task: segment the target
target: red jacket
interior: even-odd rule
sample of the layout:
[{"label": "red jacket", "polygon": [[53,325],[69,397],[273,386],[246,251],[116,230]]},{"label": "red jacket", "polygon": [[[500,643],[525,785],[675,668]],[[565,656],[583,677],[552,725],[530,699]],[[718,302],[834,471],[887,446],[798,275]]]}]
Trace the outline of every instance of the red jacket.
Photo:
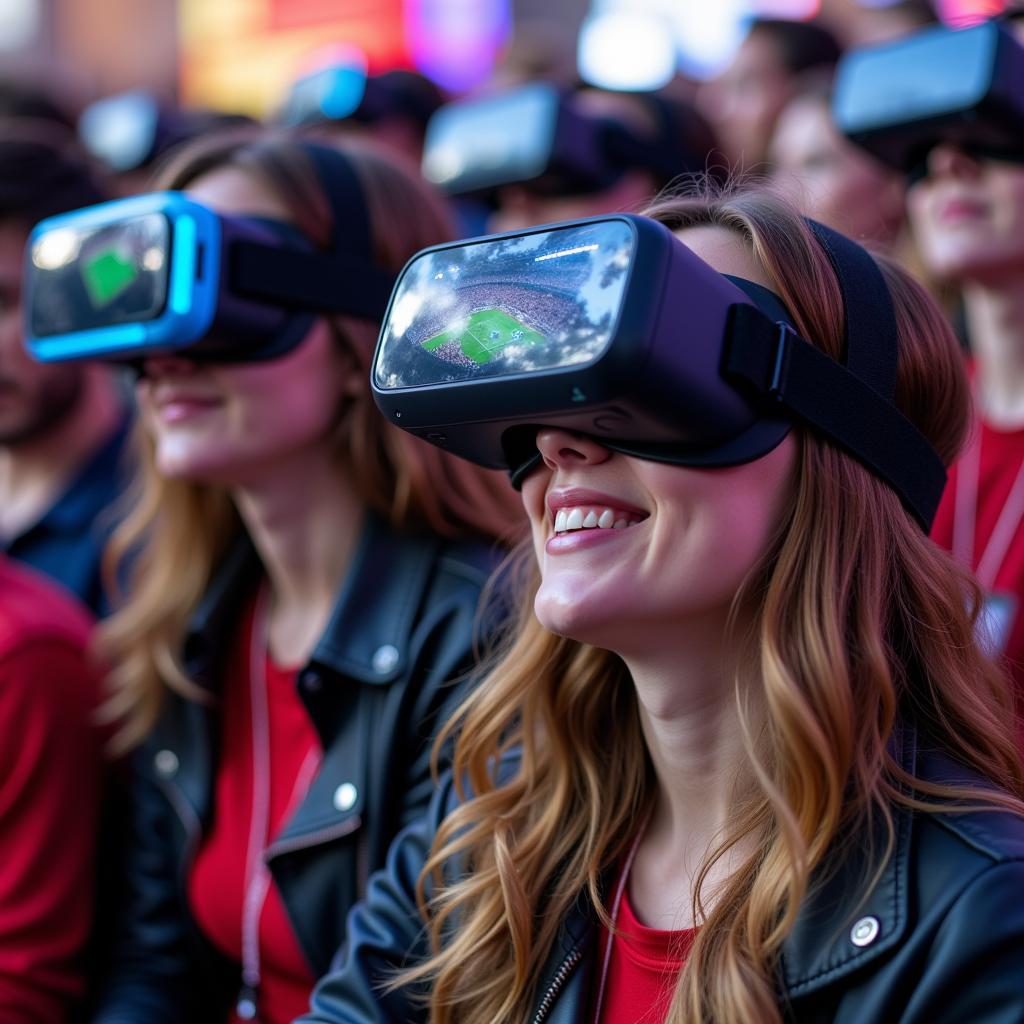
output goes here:
[{"label": "red jacket", "polygon": [[100,685],[98,672],[89,664],[87,652],[91,615],[74,597],[37,574],[0,557],[0,1024],[61,1023],[85,987],[84,951],[92,922],[95,848],[100,797],[102,738],[93,721]]}]

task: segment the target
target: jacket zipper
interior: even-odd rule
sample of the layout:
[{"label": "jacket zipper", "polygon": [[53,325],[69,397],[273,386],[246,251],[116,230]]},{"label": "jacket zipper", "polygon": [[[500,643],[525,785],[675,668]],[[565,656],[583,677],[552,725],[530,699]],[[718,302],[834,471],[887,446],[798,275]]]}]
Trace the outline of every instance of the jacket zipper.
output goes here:
[{"label": "jacket zipper", "polygon": [[286,840],[276,842],[268,846],[264,853],[264,859],[268,862],[280,855],[304,849],[348,835],[357,830],[362,824],[360,816],[357,815],[333,826],[308,833]]},{"label": "jacket zipper", "polygon": [[547,1017],[556,998],[565,984],[569,976],[582,959],[582,950],[577,946],[572,949],[560,965],[542,998],[533,1019],[532,1024],[541,1024]]}]

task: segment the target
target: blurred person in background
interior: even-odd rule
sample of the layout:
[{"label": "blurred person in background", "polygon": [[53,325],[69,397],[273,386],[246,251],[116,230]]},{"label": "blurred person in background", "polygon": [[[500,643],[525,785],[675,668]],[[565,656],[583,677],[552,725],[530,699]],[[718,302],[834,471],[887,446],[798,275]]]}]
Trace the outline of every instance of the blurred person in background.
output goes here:
[{"label": "blurred person in background", "polygon": [[112,192],[120,196],[132,195],[145,190],[156,166],[182,144],[206,134],[254,124],[250,117],[205,108],[181,107],[146,90],[130,90],[97,99],[84,108],[78,120],[77,129],[82,146],[106,171]]},{"label": "blurred person in background", "polygon": [[105,198],[73,135],[51,120],[11,119],[0,125],[0,538],[5,553],[55,578],[99,615],[106,611],[106,600],[101,579],[101,552],[113,525],[113,505],[123,486],[122,450],[128,430],[129,413],[114,374],[106,365],[41,364],[31,358],[23,346],[21,287],[25,244],[31,227],[42,218],[100,201]]},{"label": "blurred person in background", "polygon": [[900,237],[904,223],[904,177],[849,141],[836,128],[832,119],[830,76],[813,74],[800,80],[793,96],[779,114],[769,148],[772,179],[783,194],[805,214],[861,242],[890,251]]},{"label": "blurred person in background", "polygon": [[991,654],[1005,657],[1024,700],[1024,485],[1024,161],[996,158],[943,142],[929,151],[920,178],[908,190],[908,215],[921,258],[929,275],[959,288],[970,351],[977,428],[971,443],[954,468],[933,528],[933,536],[973,569],[986,593],[986,638]]},{"label": "blurred person in background", "polygon": [[625,128],[632,136],[651,148],[650,156],[610,153],[607,162],[619,169],[611,183],[591,189],[573,188],[573,183],[553,176],[530,182],[508,184],[497,190],[497,208],[488,220],[487,229],[493,232],[508,231],[535,225],[613,212],[636,212],[674,180],[708,173],[713,179],[722,175],[716,137],[707,121],[691,104],[656,93],[625,93],[585,86],[567,95],[566,102],[572,110],[596,125],[606,122]]},{"label": "blurred person in background", "polygon": [[7,1024],[66,1024],[74,1019],[87,986],[87,947],[94,915],[96,843],[100,832],[104,737],[93,722],[101,697],[101,679],[88,654],[92,618],[80,602],[43,575],[0,555],[0,1020]]},{"label": "blurred person in background", "polygon": [[[429,754],[433,736],[465,691],[482,588],[502,551],[493,538],[515,534],[522,515],[503,475],[469,467],[390,426],[374,406],[369,387],[370,361],[380,324],[358,316],[321,316],[282,354],[237,363],[194,358],[188,349],[142,358],[138,390],[142,463],[134,508],[114,538],[114,556],[135,553],[124,602],[101,630],[101,649],[114,667],[108,711],[121,725],[115,745],[137,750],[134,830],[114,961],[94,1018],[96,1024],[260,1021],[282,1024],[305,1010],[314,980],[326,970],[344,936],[345,916],[399,828],[424,810],[432,791]],[[281,238],[326,251],[348,236],[347,258],[394,274],[416,249],[452,238],[452,221],[441,198],[387,154],[351,138],[333,148],[267,132],[202,141],[184,149],[156,180],[227,216],[254,219]],[[365,233],[354,221],[365,211]]]},{"label": "blurred person in background", "polygon": [[713,127],[728,161],[737,170],[758,170],[769,158],[769,145],[778,115],[793,96],[797,77],[808,70],[830,70],[839,59],[841,48],[835,37],[820,24],[777,19],[756,18],[752,21],[747,35],[726,70],[699,90],[698,99],[701,109]]},{"label": "blurred person in background", "polygon": [[372,138],[373,143],[419,167],[422,158],[425,129],[430,117],[444,103],[445,97],[437,85],[418,72],[398,69],[364,77],[360,99],[351,110],[344,94],[352,87],[346,84],[354,73],[353,68],[343,65],[326,67],[294,82],[278,118],[281,124],[294,126],[300,125],[314,130],[316,135],[328,141],[337,136],[362,135]]}]

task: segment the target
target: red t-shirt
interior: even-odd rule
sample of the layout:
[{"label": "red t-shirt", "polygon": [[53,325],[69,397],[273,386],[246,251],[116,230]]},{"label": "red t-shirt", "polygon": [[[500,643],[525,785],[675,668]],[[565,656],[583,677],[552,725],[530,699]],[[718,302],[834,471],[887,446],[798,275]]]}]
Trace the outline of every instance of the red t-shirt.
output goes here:
[{"label": "red t-shirt", "polygon": [[[980,446],[977,456],[965,455],[950,471],[949,481],[940,504],[932,530],[932,537],[944,548],[953,552],[956,527],[957,490],[965,484],[959,479],[970,458],[977,458],[977,496],[971,568],[975,572],[985,555],[994,530],[1024,463],[1024,430],[998,431],[981,420],[977,424]],[[1020,699],[1024,700],[1024,560],[1024,521],[1017,524],[1004,556],[999,561],[993,578],[980,580],[986,591],[1010,597],[997,597],[994,607],[1000,616],[1006,616],[1006,636],[1002,651]]]},{"label": "red t-shirt", "polygon": [[35,573],[0,556],[0,1023],[43,1021],[59,1024],[69,1019],[71,1006],[85,988],[84,950],[92,925],[96,841],[103,770],[103,735],[93,722],[101,691],[101,677],[87,654],[92,616],[71,594]]},{"label": "red t-shirt", "polygon": [[[251,607],[243,623],[222,694],[220,762],[215,782],[213,822],[189,875],[189,900],[196,922],[210,941],[232,959],[242,962],[242,921],[247,889],[246,863],[253,812],[255,759],[250,664],[250,649],[254,613]],[[277,667],[267,655],[265,659],[266,704],[269,741],[269,838],[273,842],[297,807],[319,761],[321,751],[318,736],[295,690],[296,670]],[[267,1024],[287,1023],[308,1011],[310,993],[316,980],[302,953],[277,888],[270,883],[259,916],[259,1019]],[[233,1024],[239,1020],[233,1010],[228,1020]],[[256,686],[264,681],[257,675]]]},{"label": "red t-shirt", "polygon": [[[630,904],[627,886],[622,893],[617,923],[618,933],[613,944],[604,985],[599,1024],[664,1024],[679,974],[687,959],[696,934],[696,929],[660,930],[644,926],[637,918]],[[600,966],[604,966],[609,936],[608,930],[602,928]]]}]

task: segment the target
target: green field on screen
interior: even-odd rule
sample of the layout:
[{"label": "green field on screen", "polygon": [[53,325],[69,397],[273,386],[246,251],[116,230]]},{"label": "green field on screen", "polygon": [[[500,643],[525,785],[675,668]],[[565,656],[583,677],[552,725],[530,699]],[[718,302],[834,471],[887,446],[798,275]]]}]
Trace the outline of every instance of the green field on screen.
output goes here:
[{"label": "green field on screen", "polygon": [[464,330],[447,330],[421,343],[424,350],[433,351],[452,341],[457,341],[464,355],[479,365],[485,365],[498,355],[509,345],[534,345],[545,340],[543,336],[503,310],[497,309],[487,309],[471,314]]}]

